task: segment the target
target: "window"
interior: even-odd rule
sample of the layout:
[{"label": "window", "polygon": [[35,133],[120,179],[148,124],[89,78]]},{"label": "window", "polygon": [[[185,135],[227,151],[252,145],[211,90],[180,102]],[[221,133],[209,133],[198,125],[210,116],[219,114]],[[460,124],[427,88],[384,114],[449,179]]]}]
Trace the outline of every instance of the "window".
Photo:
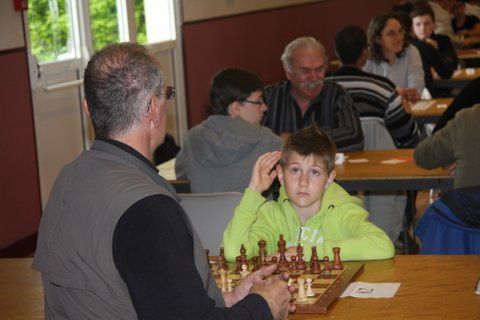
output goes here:
[{"label": "window", "polygon": [[174,9],[172,0],[135,0],[135,19],[137,27],[137,41],[142,44],[168,41],[176,39],[175,28]]}]

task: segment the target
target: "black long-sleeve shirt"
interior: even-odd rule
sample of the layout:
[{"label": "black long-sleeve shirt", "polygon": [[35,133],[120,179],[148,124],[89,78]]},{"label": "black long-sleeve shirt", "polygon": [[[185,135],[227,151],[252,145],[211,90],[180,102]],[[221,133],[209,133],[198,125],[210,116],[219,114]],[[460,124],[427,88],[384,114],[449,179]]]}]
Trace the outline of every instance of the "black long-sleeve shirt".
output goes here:
[{"label": "black long-sleeve shirt", "polygon": [[[194,263],[193,244],[193,239],[184,218],[181,206],[173,198],[163,195],[153,195],[138,201],[129,208],[118,221],[114,231],[112,252],[115,265],[128,288],[138,319],[237,319],[241,320],[266,319],[272,319],[272,315],[265,299],[258,294],[250,294],[231,308],[216,308],[214,300],[208,297]],[[148,160],[135,150],[128,146],[117,141],[102,139],[115,145],[130,153],[150,165],[155,172],[156,168]]]}]

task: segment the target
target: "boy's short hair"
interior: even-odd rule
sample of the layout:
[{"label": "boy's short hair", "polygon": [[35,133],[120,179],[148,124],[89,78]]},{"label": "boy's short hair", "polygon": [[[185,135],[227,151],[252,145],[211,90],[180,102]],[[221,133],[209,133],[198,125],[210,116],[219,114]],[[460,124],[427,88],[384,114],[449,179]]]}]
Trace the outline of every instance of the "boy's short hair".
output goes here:
[{"label": "boy's short hair", "polygon": [[250,96],[254,91],[263,91],[264,85],[262,81],[254,74],[246,70],[235,68],[223,68],[212,79],[210,89],[210,100],[212,104],[213,114],[228,115],[228,106],[235,101],[242,102]]},{"label": "boy's short hair", "polygon": [[335,52],[343,64],[352,64],[357,62],[362,55],[362,54],[367,47],[367,37],[365,32],[361,28],[357,26],[352,25],[343,28],[336,33],[334,41]]},{"label": "boy's short hair", "polygon": [[410,16],[412,19],[418,16],[422,16],[429,15],[434,23],[435,21],[435,15],[433,10],[427,1],[417,1],[413,7],[412,11],[410,12]]},{"label": "boy's short hair", "polygon": [[284,168],[289,158],[294,152],[305,157],[312,155],[322,160],[329,174],[334,170],[335,164],[336,147],[333,141],[326,132],[320,129],[314,122],[307,127],[301,129],[295,132],[288,137],[282,151],[282,156],[280,160],[280,165]]}]

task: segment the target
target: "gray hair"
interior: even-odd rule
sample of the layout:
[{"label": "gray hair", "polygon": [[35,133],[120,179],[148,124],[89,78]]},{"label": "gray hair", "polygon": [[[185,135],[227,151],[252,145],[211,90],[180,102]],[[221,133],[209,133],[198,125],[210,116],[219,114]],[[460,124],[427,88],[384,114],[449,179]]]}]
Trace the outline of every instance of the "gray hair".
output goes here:
[{"label": "gray hair", "polygon": [[85,71],[84,82],[85,97],[87,102],[96,137],[110,138],[127,133],[132,128],[146,115],[152,96],[161,96],[165,81],[164,76],[158,61],[141,45],[134,43],[111,44],[95,54],[89,62]]},{"label": "gray hair", "polygon": [[306,48],[314,50],[319,50],[323,56],[325,66],[328,66],[328,58],[324,46],[318,41],[314,37],[308,36],[304,36],[306,37],[301,37],[297,38],[288,44],[285,48],[283,53],[281,57],[281,61],[283,62],[283,66],[286,71],[290,72],[292,71],[293,57],[295,51],[300,48]]}]

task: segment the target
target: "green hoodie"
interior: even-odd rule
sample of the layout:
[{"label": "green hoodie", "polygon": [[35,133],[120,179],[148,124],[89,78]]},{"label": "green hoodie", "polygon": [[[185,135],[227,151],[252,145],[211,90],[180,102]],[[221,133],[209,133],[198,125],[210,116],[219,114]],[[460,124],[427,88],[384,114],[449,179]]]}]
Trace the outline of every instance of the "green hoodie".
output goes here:
[{"label": "green hoodie", "polygon": [[387,234],[368,220],[368,213],[362,206],[361,200],[351,196],[341,187],[333,182],[324,193],[320,211],[308,219],[303,227],[295,210],[290,203],[283,187],[280,192],[280,198],[276,201],[268,201],[257,192],[247,188],[242,199],[224,233],[223,238],[226,259],[233,262],[238,255],[241,244],[245,246],[248,259],[258,254],[258,240],[263,239],[267,242],[267,254],[277,253],[277,242],[281,233],[283,235],[288,247],[295,246],[300,242],[304,248],[304,260],[310,260],[311,246],[316,246],[319,258],[326,256],[333,258],[332,247],[341,247],[341,260],[355,260],[384,259],[391,258],[394,254],[394,247]]}]

